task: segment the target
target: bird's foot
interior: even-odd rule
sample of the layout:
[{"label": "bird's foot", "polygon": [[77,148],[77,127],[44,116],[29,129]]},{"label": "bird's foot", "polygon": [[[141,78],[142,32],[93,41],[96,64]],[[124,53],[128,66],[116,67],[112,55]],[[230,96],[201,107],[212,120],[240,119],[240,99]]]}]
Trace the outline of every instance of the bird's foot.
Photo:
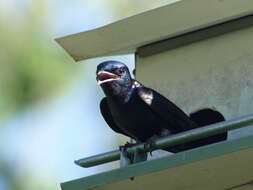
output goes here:
[{"label": "bird's foot", "polygon": [[123,153],[128,156],[131,161],[131,164],[133,159],[132,156],[128,155],[127,150],[127,149],[134,146],[138,144],[139,143],[134,143],[126,142],[124,145],[120,146],[119,145],[119,150]]},{"label": "bird's foot", "polygon": [[153,150],[154,152],[155,146],[155,141],[160,137],[156,135],[154,135],[148,139],[144,144],[144,148],[149,150],[150,152],[151,157],[152,155]]},{"label": "bird's foot", "polygon": [[119,146],[119,150],[120,150],[122,156],[122,160],[121,163],[122,161],[122,166],[129,165],[127,164],[132,164],[134,159],[134,156],[133,155],[129,155],[127,151],[127,149],[131,147],[136,145],[138,143],[131,143],[127,142],[125,145]]},{"label": "bird's foot", "polygon": [[125,145],[119,146],[120,151],[126,151],[128,147],[129,148],[132,147],[138,144],[136,143],[134,143],[126,142]]},{"label": "bird's foot", "polygon": [[132,147],[138,144],[139,143],[134,143],[126,142],[124,146],[126,146],[128,148]]}]

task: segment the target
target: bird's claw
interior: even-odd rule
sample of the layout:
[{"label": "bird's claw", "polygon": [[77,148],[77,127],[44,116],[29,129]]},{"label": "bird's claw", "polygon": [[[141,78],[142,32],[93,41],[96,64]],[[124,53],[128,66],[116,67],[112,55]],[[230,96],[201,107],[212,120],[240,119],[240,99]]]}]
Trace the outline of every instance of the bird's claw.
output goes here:
[{"label": "bird's claw", "polygon": [[127,151],[127,149],[137,144],[135,143],[131,143],[127,142],[125,145],[119,146],[119,149],[122,155],[124,155],[124,157],[128,159],[131,165],[132,162],[133,164],[133,158],[134,160],[133,155],[129,155]]},{"label": "bird's claw", "polygon": [[147,140],[144,144],[144,149],[148,149],[150,153],[151,157],[152,155],[152,153],[155,149],[155,141],[159,138],[155,135],[153,136]]},{"label": "bird's claw", "polygon": [[127,148],[125,145],[121,145],[123,146],[119,146],[119,149],[121,152],[125,152]]},{"label": "bird's claw", "polygon": [[136,145],[136,143],[132,143],[126,142],[125,145],[119,146],[120,151],[126,151],[127,149],[128,148],[129,148]]},{"label": "bird's claw", "polygon": [[152,147],[152,143],[148,142],[145,142],[144,145],[144,149],[148,149],[148,150]]},{"label": "bird's claw", "polygon": [[125,147],[129,148],[136,145],[138,143],[134,143],[126,142],[127,143],[123,146],[127,146]]},{"label": "bird's claw", "polygon": [[144,143],[144,149],[148,149],[151,156],[152,156],[152,152],[154,151],[154,143]]},{"label": "bird's claw", "polygon": [[[127,153],[127,149],[136,145],[138,143],[132,143],[126,142],[125,145],[119,146],[119,150],[122,152],[126,155],[129,155]],[[131,157],[130,159],[132,159]]]}]

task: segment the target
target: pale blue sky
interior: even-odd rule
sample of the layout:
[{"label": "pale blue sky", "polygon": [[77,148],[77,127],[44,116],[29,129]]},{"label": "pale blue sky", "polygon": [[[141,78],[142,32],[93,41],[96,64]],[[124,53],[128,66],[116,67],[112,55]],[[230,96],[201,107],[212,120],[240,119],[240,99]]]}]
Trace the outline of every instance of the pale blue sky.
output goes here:
[{"label": "pale blue sky", "polygon": [[116,144],[118,144],[117,140],[120,136],[111,131],[106,125],[99,112],[99,102],[103,95],[101,90],[96,83],[95,76],[96,63],[109,59],[120,60],[126,63],[132,68],[133,66],[133,55],[108,58],[102,58],[84,62],[77,66],[84,71],[75,78],[74,82],[66,88],[66,93],[47,102],[42,102],[38,105],[29,107],[26,111],[15,116],[10,122],[6,124],[2,136],[2,143],[0,146],[4,156],[11,161],[16,171],[21,173],[30,172],[41,179],[50,180],[55,179],[59,182],[77,178],[96,173],[98,168],[101,171],[112,167],[109,165],[101,166],[88,169],[80,168],[73,163],[74,160],[111,150],[117,148]]},{"label": "pale blue sky", "polygon": [[[103,60],[111,58],[101,58],[82,62],[76,65],[81,71],[79,75],[75,76],[73,82],[67,86],[64,92],[59,96],[47,101],[29,107],[25,111],[14,116],[10,121],[6,122],[0,135],[1,139],[0,147],[2,156],[11,163],[14,172],[18,175],[32,175],[36,178],[42,181],[54,183],[57,188],[60,182],[82,177],[88,175],[111,168],[112,165],[101,166],[89,169],[80,168],[73,163],[73,160],[112,150],[117,147],[118,142],[116,142],[119,135],[114,134],[106,125],[101,116],[99,110],[99,102],[103,95],[96,82],[95,77],[95,73],[96,65]],[[55,37],[91,29],[110,21],[111,15],[107,13],[98,6],[91,3],[87,3],[88,6],[84,8],[82,1],[60,1],[50,3],[50,6],[54,10],[53,21],[51,25],[52,42],[54,47],[61,49],[53,40]],[[22,11],[29,5],[30,1],[24,1],[25,5],[21,6],[14,1],[10,1],[5,6],[12,11]],[[113,58],[114,59],[121,60],[129,64],[133,68],[133,56],[130,55]],[[4,182],[1,183],[1,175],[0,177],[0,183],[4,188]],[[27,187],[33,182],[27,181]],[[69,64],[75,64],[71,60]]]},{"label": "pale blue sky", "polygon": [[[99,103],[104,94],[96,83],[95,76],[96,65],[101,61],[113,59],[122,61],[128,64],[131,70],[134,68],[134,55],[124,55],[126,56],[111,57],[88,60],[76,65],[81,71],[79,75],[75,76],[73,81],[70,85],[66,86],[65,92],[61,95],[45,102],[41,102],[28,108],[23,112],[16,115],[8,122],[4,125],[3,132],[0,136],[1,140],[0,146],[1,152],[1,156],[6,158],[12,165],[13,171],[19,175],[31,175],[43,181],[48,181],[54,184],[56,188],[59,188],[59,183],[93,174],[105,170],[111,169],[113,165],[109,164],[87,169],[76,166],[73,161],[77,159],[108,151],[115,149],[120,142],[119,136],[107,127],[99,111]],[[50,41],[44,43],[53,43],[48,46],[64,51],[53,40],[54,38],[95,28],[109,23],[116,19],[108,7],[102,6],[96,1],[83,1],[79,0],[69,1],[57,0],[59,1],[49,1],[49,13],[53,13],[53,20],[49,21],[47,30],[52,37]],[[0,7],[4,5],[6,11],[11,11],[19,16],[18,11],[23,11],[26,7],[32,5],[32,0],[24,0],[21,2],[17,0],[1,0]],[[0,188],[5,185],[1,181],[0,175]],[[26,181],[28,187],[33,182]],[[70,65],[75,63],[70,59]]]}]

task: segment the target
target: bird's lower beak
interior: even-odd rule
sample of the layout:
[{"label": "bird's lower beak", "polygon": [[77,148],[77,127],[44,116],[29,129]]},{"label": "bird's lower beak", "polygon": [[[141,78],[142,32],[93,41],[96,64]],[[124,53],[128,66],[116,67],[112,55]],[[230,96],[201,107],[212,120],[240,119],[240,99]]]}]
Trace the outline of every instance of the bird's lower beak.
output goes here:
[{"label": "bird's lower beak", "polygon": [[105,71],[101,71],[97,73],[97,80],[99,85],[101,85],[101,84],[117,80],[120,78],[119,76],[113,73],[112,73]]}]

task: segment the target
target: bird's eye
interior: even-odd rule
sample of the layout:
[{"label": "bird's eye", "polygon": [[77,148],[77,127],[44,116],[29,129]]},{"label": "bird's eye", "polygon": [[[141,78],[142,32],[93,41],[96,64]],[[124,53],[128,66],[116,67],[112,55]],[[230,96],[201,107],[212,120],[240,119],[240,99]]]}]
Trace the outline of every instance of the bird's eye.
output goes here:
[{"label": "bird's eye", "polygon": [[119,76],[120,75],[124,73],[124,68],[120,68],[116,70],[116,72]]}]

